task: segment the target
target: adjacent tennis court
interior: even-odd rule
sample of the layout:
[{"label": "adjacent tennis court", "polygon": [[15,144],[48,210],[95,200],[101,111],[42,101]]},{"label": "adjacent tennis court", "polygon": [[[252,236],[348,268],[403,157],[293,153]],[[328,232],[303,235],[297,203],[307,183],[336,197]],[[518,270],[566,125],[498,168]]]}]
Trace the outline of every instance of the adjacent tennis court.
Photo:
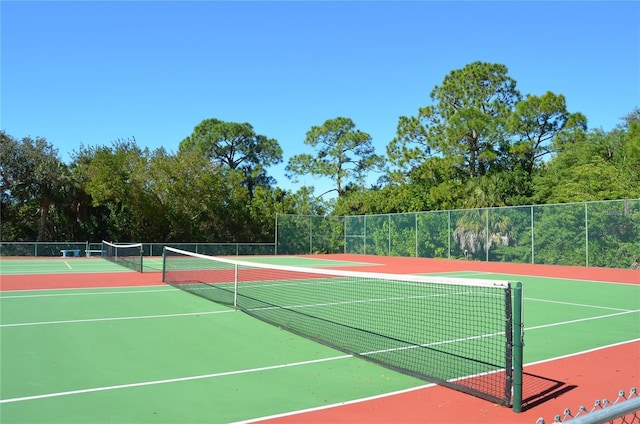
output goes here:
[{"label": "adjacent tennis court", "polygon": [[[136,273],[101,259],[1,260],[2,290],[0,301],[1,382],[0,421],[4,423],[224,423],[262,420],[300,422],[388,422],[392,416],[395,422],[443,422],[443,417],[466,417],[468,422],[534,422],[539,415],[550,418],[572,403],[578,393],[588,396],[583,403],[640,385],[638,370],[640,363],[640,274],[625,273],[606,281],[594,272],[594,280],[514,274],[515,267],[494,264],[494,271],[475,269],[472,262],[443,261],[458,266],[458,270],[439,268],[440,261],[350,255],[323,256],[249,258],[260,263],[274,262],[307,267],[353,269],[394,273],[413,273],[520,281],[524,284],[525,364],[533,364],[608,346],[608,361],[580,366],[571,378],[564,374],[571,368],[559,359],[563,364],[540,373],[536,365],[525,366],[524,413],[516,414],[504,407],[447,389],[352,356],[268,324],[243,313],[161,283],[161,272]],[[582,380],[610,369],[606,384]],[[146,271],[162,267],[160,258],[145,259]],[[560,268],[542,266],[539,274]],[[417,405],[411,402],[418,394],[423,399]],[[328,292],[336,300],[344,293]],[[354,405],[361,405],[354,418]]]}]

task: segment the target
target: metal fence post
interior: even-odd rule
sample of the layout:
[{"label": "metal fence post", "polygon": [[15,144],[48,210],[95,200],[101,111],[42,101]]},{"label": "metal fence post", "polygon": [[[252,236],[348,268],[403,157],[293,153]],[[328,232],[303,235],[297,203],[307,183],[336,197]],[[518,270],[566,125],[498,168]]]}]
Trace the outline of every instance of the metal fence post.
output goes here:
[{"label": "metal fence post", "polygon": [[585,266],[589,267],[589,242],[588,221],[588,203],[585,203],[585,209],[584,211],[585,215],[584,220],[585,218]]},{"label": "metal fence post", "polygon": [[276,213],[275,231],[274,238],[274,254],[277,255],[278,253],[278,214]]},{"label": "metal fence post", "polygon": [[391,256],[391,214],[388,214],[388,255],[386,256]]},{"label": "metal fence post", "polygon": [[535,265],[534,240],[534,205],[530,206],[530,215],[531,223],[530,221],[531,237],[531,263]]},{"label": "metal fence post", "polygon": [[419,257],[418,250],[419,246],[418,237],[418,212],[414,213],[415,233],[415,257]]},{"label": "metal fence post", "polygon": [[486,210],[485,208],[486,214],[486,248],[485,250],[486,262],[490,261],[489,260],[489,256],[490,242],[491,240],[489,232],[489,213],[490,209],[488,207]]},{"label": "metal fence post", "polygon": [[448,232],[447,230],[448,236],[448,254],[447,256],[449,260],[451,257],[451,240],[452,236],[451,231],[451,212],[449,209],[448,214]]}]

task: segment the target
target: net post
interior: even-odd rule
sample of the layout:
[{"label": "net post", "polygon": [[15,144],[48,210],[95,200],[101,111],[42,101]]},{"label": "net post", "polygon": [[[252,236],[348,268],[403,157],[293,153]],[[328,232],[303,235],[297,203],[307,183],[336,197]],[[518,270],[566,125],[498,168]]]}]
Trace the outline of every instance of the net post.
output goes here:
[{"label": "net post", "polygon": [[143,250],[143,246],[141,243],[140,248],[140,272],[143,273],[144,268],[143,261],[143,257],[144,255]]},{"label": "net post", "polygon": [[514,286],[513,313],[513,411],[519,414],[522,410],[523,378],[523,362],[524,330],[522,315],[523,307],[523,290],[521,282],[516,282]]},{"label": "net post", "polygon": [[274,255],[277,255],[278,253],[278,213],[276,213],[275,220],[274,242]]},{"label": "net post", "polygon": [[162,257],[162,282],[166,282],[165,277],[166,259],[166,246],[163,246]]}]

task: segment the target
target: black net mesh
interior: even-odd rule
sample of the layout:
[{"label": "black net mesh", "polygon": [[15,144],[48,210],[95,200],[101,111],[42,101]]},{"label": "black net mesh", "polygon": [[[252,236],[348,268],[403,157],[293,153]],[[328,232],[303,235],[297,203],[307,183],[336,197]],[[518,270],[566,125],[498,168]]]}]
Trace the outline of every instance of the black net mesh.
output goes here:
[{"label": "black net mesh", "polygon": [[511,401],[511,292],[509,283],[502,281],[485,281],[353,272],[268,265],[209,257],[167,248],[163,268],[163,282],[218,303],[235,307],[257,318],[313,340],[402,372],[435,382],[506,405]]}]

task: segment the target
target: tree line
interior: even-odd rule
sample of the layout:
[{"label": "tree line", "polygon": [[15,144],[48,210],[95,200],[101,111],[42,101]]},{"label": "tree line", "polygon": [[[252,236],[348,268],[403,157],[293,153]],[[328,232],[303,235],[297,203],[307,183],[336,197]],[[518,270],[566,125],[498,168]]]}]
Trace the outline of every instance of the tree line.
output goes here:
[{"label": "tree line", "polygon": [[[395,137],[388,142],[384,153],[376,153],[371,136],[346,117],[335,117],[309,129],[304,140],[310,152],[291,157],[286,166],[286,176],[295,182],[303,174],[331,179],[337,197],[327,200],[311,186],[304,186],[295,191],[282,189],[268,172],[270,166],[283,162],[283,151],[277,140],[257,133],[250,123],[226,122],[212,117],[201,121],[172,154],[163,148],[152,150],[138,145],[134,137],[115,140],[110,146],[78,146],[69,164],[62,162],[54,145],[42,137],[16,139],[4,131],[0,131],[1,239],[5,241],[52,241],[101,240],[155,242],[273,242],[275,214],[355,215],[572,202],[632,198],[640,198],[640,109],[634,108],[614,130],[589,129],[585,115],[567,110],[565,96],[551,92],[522,95],[504,65],[476,61],[450,73],[430,93],[430,103],[412,116],[400,116]],[[382,175],[375,184],[367,186],[366,178],[372,171]]]}]

